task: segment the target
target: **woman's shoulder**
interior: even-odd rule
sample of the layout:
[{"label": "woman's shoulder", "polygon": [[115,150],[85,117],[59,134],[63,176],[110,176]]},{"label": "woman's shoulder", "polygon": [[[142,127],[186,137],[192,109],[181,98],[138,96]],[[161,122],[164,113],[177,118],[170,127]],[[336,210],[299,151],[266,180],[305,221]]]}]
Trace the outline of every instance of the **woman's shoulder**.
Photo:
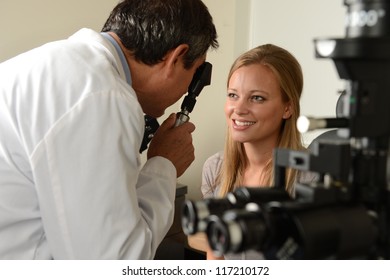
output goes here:
[{"label": "woman's shoulder", "polygon": [[215,196],[218,190],[217,178],[219,173],[221,169],[223,158],[223,154],[222,152],[218,152],[209,157],[205,162],[203,166],[201,191],[205,199],[206,198],[214,196]]},{"label": "woman's shoulder", "polygon": [[306,184],[311,183],[318,180],[319,178],[319,174],[315,172],[307,171],[301,171],[300,173],[299,171],[298,182]]},{"label": "woman's shoulder", "polygon": [[221,168],[223,160],[223,153],[224,152],[220,151],[207,158],[205,162],[204,161],[203,170],[206,171],[206,170],[215,174],[218,173]]},{"label": "woman's shoulder", "polygon": [[223,160],[223,153],[224,152],[220,151],[207,158],[204,164],[205,166],[209,166],[220,165]]}]

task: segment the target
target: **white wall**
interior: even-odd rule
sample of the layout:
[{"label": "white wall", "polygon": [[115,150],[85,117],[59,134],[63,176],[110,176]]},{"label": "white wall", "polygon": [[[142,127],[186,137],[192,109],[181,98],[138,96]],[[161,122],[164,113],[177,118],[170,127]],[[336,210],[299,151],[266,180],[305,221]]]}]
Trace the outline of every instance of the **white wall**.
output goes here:
[{"label": "white wall", "polygon": [[[344,88],[344,83],[339,78],[332,60],[324,59],[316,59],[314,53],[314,47],[313,38],[329,37],[344,37],[344,20],[346,9],[343,4],[342,0],[331,1],[323,0],[302,0],[296,1],[274,0],[252,0],[251,16],[250,47],[266,43],[273,43],[285,48],[294,54],[301,64],[303,69],[305,86],[301,100],[301,114],[316,117],[335,117],[336,102],[339,96],[337,92]],[[307,144],[317,135],[324,131],[316,131],[303,136]]]},{"label": "white wall", "polygon": [[[344,37],[344,23],[345,9],[342,1],[310,0],[289,1],[283,0],[238,0],[234,1],[218,0],[204,0],[214,17],[220,38],[221,47],[217,52],[209,54],[209,59],[214,65],[212,85],[204,90],[200,96],[191,118],[197,127],[194,137],[196,148],[196,160],[186,173],[178,180],[190,186],[190,198],[200,198],[199,188],[202,164],[207,157],[219,150],[223,149],[223,144],[225,133],[225,122],[223,111],[226,89],[226,76],[233,61],[241,52],[261,44],[270,43],[279,45],[287,49],[295,55],[301,64],[303,69],[305,82],[303,94],[301,101],[301,114],[316,117],[334,117],[336,104],[338,97],[338,90],[343,89],[344,84],[339,78],[332,60],[320,60],[315,58],[313,39],[321,37]],[[304,140],[307,145],[323,130],[304,134]]]},{"label": "white wall", "polygon": [[[225,122],[223,111],[226,88],[226,77],[232,62],[241,53],[250,47],[269,42],[283,46],[295,54],[303,66],[306,81],[302,103],[302,113],[307,115],[322,116],[333,116],[337,96],[336,92],[342,85],[331,61],[319,60],[314,59],[313,38],[321,36],[344,36],[343,26],[344,10],[342,1],[310,0],[289,1],[283,0],[204,0],[214,18],[219,36],[220,48],[208,54],[208,59],[213,65],[212,84],[203,90],[191,115],[191,119],[197,127],[193,135],[196,152],[196,160],[178,181],[189,186],[189,198],[200,199],[201,168],[207,157],[222,149],[225,135]],[[119,0],[24,0],[20,1],[8,0],[0,0],[0,62],[19,53],[53,40],[65,38],[80,28],[89,27],[99,32],[109,13]],[[179,110],[180,102],[166,111],[166,115]]]}]

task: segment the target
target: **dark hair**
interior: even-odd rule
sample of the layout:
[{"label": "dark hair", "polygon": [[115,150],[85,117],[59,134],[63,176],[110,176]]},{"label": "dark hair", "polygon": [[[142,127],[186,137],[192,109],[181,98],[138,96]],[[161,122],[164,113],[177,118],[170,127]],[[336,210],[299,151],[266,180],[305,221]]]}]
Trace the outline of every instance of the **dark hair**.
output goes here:
[{"label": "dark hair", "polygon": [[161,61],[168,51],[176,47],[181,44],[189,44],[189,49],[184,58],[184,67],[189,68],[193,65],[194,61],[206,53],[210,47],[218,49],[217,33],[211,16],[207,8],[201,0],[123,0],[113,9],[102,30],[104,32],[112,32],[116,33],[125,47],[134,54],[135,59],[149,65],[155,64]]}]

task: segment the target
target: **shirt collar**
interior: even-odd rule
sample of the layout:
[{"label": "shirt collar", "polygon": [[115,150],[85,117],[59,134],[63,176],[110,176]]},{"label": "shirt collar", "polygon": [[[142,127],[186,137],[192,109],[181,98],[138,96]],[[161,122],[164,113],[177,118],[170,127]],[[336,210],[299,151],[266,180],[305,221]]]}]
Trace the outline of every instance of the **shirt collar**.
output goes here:
[{"label": "shirt collar", "polygon": [[107,33],[103,32],[100,34],[105,38],[110,41],[110,42],[115,48],[118,54],[121,61],[122,65],[126,78],[127,83],[130,85],[132,83],[130,70],[127,61],[123,52],[117,41],[111,36]]}]

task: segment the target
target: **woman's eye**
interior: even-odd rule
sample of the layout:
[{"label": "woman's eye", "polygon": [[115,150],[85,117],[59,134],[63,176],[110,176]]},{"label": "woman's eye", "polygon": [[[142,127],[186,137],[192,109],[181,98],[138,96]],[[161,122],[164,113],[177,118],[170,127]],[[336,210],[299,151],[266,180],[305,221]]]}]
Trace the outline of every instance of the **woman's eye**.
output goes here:
[{"label": "woman's eye", "polygon": [[237,95],[234,93],[227,93],[227,97],[230,98],[237,98]]},{"label": "woman's eye", "polygon": [[252,100],[257,101],[255,102],[260,102],[266,100],[261,96],[252,96]]}]

